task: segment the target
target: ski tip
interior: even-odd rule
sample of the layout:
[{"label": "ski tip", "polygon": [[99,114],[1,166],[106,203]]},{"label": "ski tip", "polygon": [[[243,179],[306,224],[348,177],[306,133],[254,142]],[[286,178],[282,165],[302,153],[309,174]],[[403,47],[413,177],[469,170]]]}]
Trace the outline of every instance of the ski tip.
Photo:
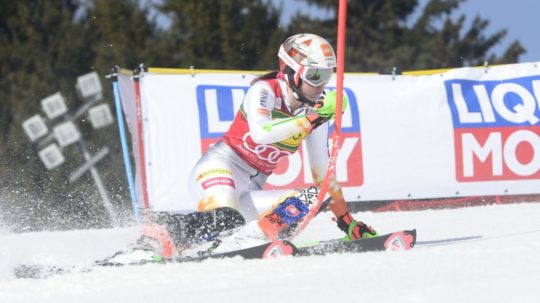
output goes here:
[{"label": "ski tip", "polygon": [[416,229],[408,230],[398,231],[391,234],[386,240],[384,244],[385,250],[389,251],[408,250],[414,247],[416,240]]},{"label": "ski tip", "polygon": [[405,231],[406,235],[408,235],[413,238],[411,239],[410,240],[409,245],[409,249],[414,247],[416,243],[417,234],[416,229],[412,229],[412,230]]},{"label": "ski tip", "polygon": [[298,252],[298,250],[294,244],[288,241],[284,240],[285,241],[274,241],[268,244],[268,245],[262,256],[263,259],[274,258],[284,256],[292,255],[296,255]]}]

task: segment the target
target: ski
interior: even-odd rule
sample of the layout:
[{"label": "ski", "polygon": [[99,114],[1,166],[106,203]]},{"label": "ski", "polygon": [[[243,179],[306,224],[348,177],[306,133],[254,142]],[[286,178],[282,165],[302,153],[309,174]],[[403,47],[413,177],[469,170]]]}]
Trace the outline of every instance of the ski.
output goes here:
[{"label": "ski", "polygon": [[151,264],[160,264],[194,262],[199,262],[210,259],[221,259],[239,257],[246,259],[265,259],[286,256],[300,257],[300,256],[323,255],[339,253],[357,253],[375,251],[384,251],[407,250],[413,248],[416,242],[416,230],[403,230],[371,238],[355,240],[336,239],[300,244],[296,245],[288,241],[274,241],[252,247],[221,253],[209,254],[193,257],[181,257],[170,259],[164,259],[153,256],[151,251],[133,251],[144,254],[140,259],[135,259],[128,261],[122,261],[118,257],[131,252],[120,252],[108,258],[94,262],[90,267],[79,267],[73,266],[69,267],[36,265],[20,265],[15,268],[15,277],[20,278],[27,278],[40,279],[70,273],[81,273],[88,272],[97,267],[118,267]]},{"label": "ski", "polygon": [[181,257],[170,259],[143,260],[139,262],[126,263],[117,263],[109,260],[96,263],[99,266],[117,266],[132,265],[152,263],[172,263],[197,262],[209,259],[220,259],[236,257],[241,257],[244,259],[263,259],[274,258],[284,256],[299,256],[322,255],[341,253],[356,253],[372,251],[385,251],[408,250],[415,246],[416,240],[416,230],[403,230],[371,238],[352,240],[336,239],[299,244],[296,245],[289,241],[283,240],[274,241],[255,246],[223,253],[209,254],[193,257]]},{"label": "ski", "polygon": [[398,231],[375,237],[356,240],[352,240],[336,239],[296,245],[298,252],[294,255],[296,256],[324,255],[334,253],[356,253],[374,251],[387,251],[408,250],[414,247],[416,242],[416,229],[408,230]]}]

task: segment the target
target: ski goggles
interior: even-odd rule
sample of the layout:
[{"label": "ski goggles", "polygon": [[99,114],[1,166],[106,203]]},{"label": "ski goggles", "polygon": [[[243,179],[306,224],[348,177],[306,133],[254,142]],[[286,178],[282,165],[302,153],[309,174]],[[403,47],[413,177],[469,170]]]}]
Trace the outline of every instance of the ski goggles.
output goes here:
[{"label": "ski goggles", "polygon": [[295,72],[295,85],[299,85],[299,80],[301,79],[306,82],[312,86],[319,86],[328,83],[333,74],[333,68],[312,67],[308,66],[304,66],[295,61],[292,57],[291,58],[282,45],[279,50],[278,57],[282,59],[284,63],[291,67]]},{"label": "ski goggles", "polygon": [[328,83],[333,74],[333,68],[307,67],[302,67],[300,72],[300,76],[302,80],[313,86],[319,86]]}]

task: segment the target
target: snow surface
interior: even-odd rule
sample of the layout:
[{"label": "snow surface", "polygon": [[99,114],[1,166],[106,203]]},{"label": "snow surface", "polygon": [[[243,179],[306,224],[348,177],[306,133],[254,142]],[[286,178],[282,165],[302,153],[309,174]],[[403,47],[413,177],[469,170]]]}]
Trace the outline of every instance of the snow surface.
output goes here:
[{"label": "snow surface", "polygon": [[[539,302],[538,289],[540,277],[540,203],[487,206],[457,209],[357,214],[356,217],[373,225],[381,233],[402,229],[417,228],[419,244],[411,251],[334,255],[293,258],[289,257],[267,260],[244,260],[240,258],[221,260],[208,260],[201,263],[161,264],[115,268],[98,268],[86,273],[72,273],[39,280],[13,278],[13,267],[17,264],[44,264],[84,266],[128,245],[136,239],[138,228],[12,234],[0,233],[0,302],[93,302],[356,302]],[[330,220],[330,213],[322,213],[297,240],[301,241],[341,237],[341,233]]]}]

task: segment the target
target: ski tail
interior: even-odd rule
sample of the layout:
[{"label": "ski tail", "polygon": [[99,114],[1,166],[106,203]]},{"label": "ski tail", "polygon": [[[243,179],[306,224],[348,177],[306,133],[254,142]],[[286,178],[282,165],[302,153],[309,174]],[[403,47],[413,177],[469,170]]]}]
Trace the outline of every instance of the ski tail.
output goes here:
[{"label": "ski tail", "polygon": [[400,250],[408,250],[414,247],[416,243],[416,229],[412,230],[408,230],[395,232],[389,235],[385,241],[383,247],[384,245],[385,250],[389,250],[393,251]]}]

